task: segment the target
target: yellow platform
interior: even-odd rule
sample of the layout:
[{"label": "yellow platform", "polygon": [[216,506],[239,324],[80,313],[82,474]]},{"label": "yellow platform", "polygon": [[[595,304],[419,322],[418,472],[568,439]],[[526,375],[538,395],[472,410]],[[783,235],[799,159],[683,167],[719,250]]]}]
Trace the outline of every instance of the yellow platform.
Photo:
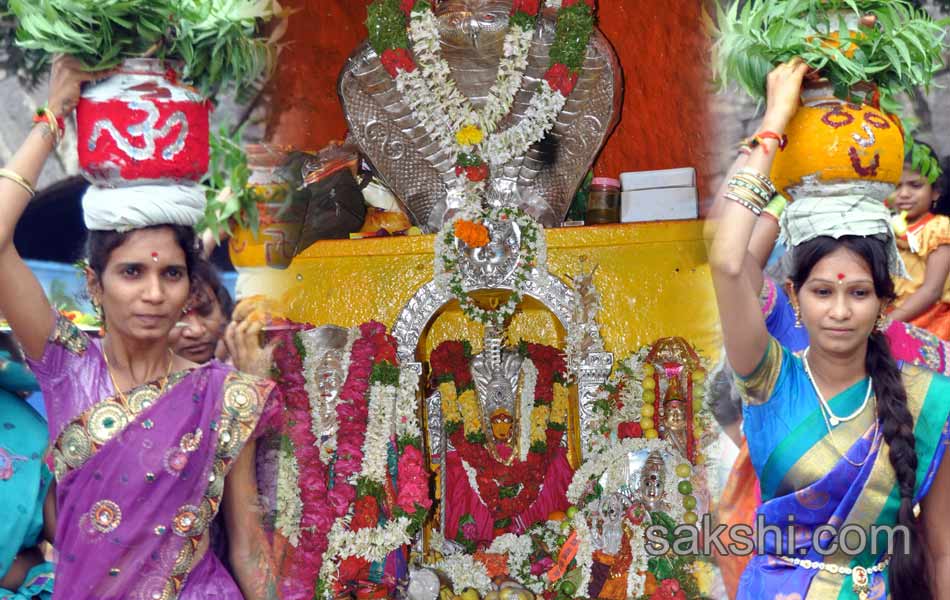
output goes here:
[{"label": "yellow platform", "polygon": [[[594,278],[602,299],[601,330],[606,348],[619,359],[663,336],[683,336],[709,359],[718,358],[721,337],[700,220],[553,229],[547,232],[549,270],[569,283],[583,256],[599,266]],[[280,299],[287,316],[295,321],[352,326],[374,318],[390,327],[413,294],[433,277],[433,235],[355,240],[329,240],[316,243],[295,258],[286,271],[265,268],[263,245],[245,232],[239,232],[231,246],[232,259],[242,274],[243,293],[264,293]],[[553,316],[531,300],[525,302],[508,331],[513,342],[522,339],[563,346],[563,332]],[[477,350],[482,327],[467,321],[454,302],[436,318],[422,342],[422,357],[444,339],[470,339]]]}]

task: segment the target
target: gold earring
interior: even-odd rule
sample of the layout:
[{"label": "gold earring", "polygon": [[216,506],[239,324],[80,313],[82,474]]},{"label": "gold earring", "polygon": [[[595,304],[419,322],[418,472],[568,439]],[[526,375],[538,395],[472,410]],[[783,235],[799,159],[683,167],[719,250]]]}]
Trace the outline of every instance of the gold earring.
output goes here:
[{"label": "gold earring", "polygon": [[883,312],[881,312],[878,317],[875,324],[875,329],[880,332],[882,332],[886,330],[888,326],[888,320],[887,315]]}]

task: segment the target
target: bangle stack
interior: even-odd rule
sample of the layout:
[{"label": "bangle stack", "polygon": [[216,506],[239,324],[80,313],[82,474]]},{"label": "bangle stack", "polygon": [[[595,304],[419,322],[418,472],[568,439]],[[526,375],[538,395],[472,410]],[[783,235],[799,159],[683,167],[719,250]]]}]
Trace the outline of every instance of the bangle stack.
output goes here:
[{"label": "bangle stack", "polygon": [[759,216],[776,194],[774,186],[768,178],[752,168],[745,167],[738,170],[729,181],[727,190],[724,195],[726,199],[736,202]]},{"label": "bangle stack", "polygon": [[53,137],[54,145],[58,145],[65,132],[65,121],[62,117],[58,117],[49,107],[41,107],[36,110],[33,120],[34,123],[45,123],[49,129]]}]

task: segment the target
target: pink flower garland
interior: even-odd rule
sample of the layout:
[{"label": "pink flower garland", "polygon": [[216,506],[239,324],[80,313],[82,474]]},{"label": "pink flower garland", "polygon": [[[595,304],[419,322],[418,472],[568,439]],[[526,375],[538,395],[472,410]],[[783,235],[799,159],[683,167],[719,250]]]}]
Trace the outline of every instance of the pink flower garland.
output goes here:
[{"label": "pink flower garland", "polygon": [[316,440],[310,429],[311,421],[309,399],[306,391],[302,357],[298,351],[295,342],[296,330],[283,330],[276,333],[278,344],[273,355],[280,374],[277,383],[283,394],[285,402],[285,430],[292,442],[299,471],[299,486],[302,505],[301,531],[296,549],[289,549],[282,575],[282,591],[285,600],[309,600],[313,594],[312,582],[316,580],[323,554],[327,546],[327,536],[334,519],[326,504],[326,470],[320,459]]},{"label": "pink flower garland", "polygon": [[[364,443],[368,421],[368,394],[375,360],[393,362],[392,338],[386,335],[386,326],[376,322],[369,322],[360,326],[361,337],[353,343],[347,376],[339,396],[340,400],[336,408],[338,423],[335,457],[328,466],[321,462],[317,440],[311,430],[310,402],[306,391],[302,357],[295,342],[295,331],[283,331],[278,334],[279,344],[273,356],[280,371],[279,386],[285,397],[285,431],[293,443],[299,474],[299,491],[302,504],[301,530],[297,547],[289,551],[283,574],[282,592],[285,600],[308,600],[312,598],[328,543],[328,534],[336,519],[346,516],[357,500],[355,481],[362,468]],[[426,512],[432,504],[428,494],[428,475],[423,454],[417,447],[408,444],[398,458],[398,488],[396,504],[412,518],[420,511]]]},{"label": "pink flower garland", "polygon": [[354,342],[351,353],[349,371],[340,395],[340,402],[336,409],[339,426],[337,434],[336,458],[333,464],[333,484],[328,494],[328,500],[336,518],[345,516],[356,497],[356,488],[350,481],[360,472],[363,456],[362,449],[366,431],[368,415],[368,404],[367,395],[375,351],[374,335],[385,332],[385,326],[375,322],[369,322],[360,326],[362,337]]}]

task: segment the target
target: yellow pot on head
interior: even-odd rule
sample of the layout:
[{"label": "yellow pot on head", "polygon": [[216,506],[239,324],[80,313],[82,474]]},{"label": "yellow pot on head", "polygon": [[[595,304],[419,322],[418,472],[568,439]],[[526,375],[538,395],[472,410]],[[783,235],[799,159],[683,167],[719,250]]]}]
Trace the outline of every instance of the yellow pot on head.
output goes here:
[{"label": "yellow pot on head", "polygon": [[841,193],[864,193],[883,201],[899,182],[904,161],[904,144],[902,128],[898,120],[869,105],[848,103],[833,97],[830,87],[826,85],[803,91],[803,105],[786,128],[787,144],[784,150],[777,151],[770,175],[776,189],[792,201],[798,197],[827,193],[832,186],[840,185]]}]

